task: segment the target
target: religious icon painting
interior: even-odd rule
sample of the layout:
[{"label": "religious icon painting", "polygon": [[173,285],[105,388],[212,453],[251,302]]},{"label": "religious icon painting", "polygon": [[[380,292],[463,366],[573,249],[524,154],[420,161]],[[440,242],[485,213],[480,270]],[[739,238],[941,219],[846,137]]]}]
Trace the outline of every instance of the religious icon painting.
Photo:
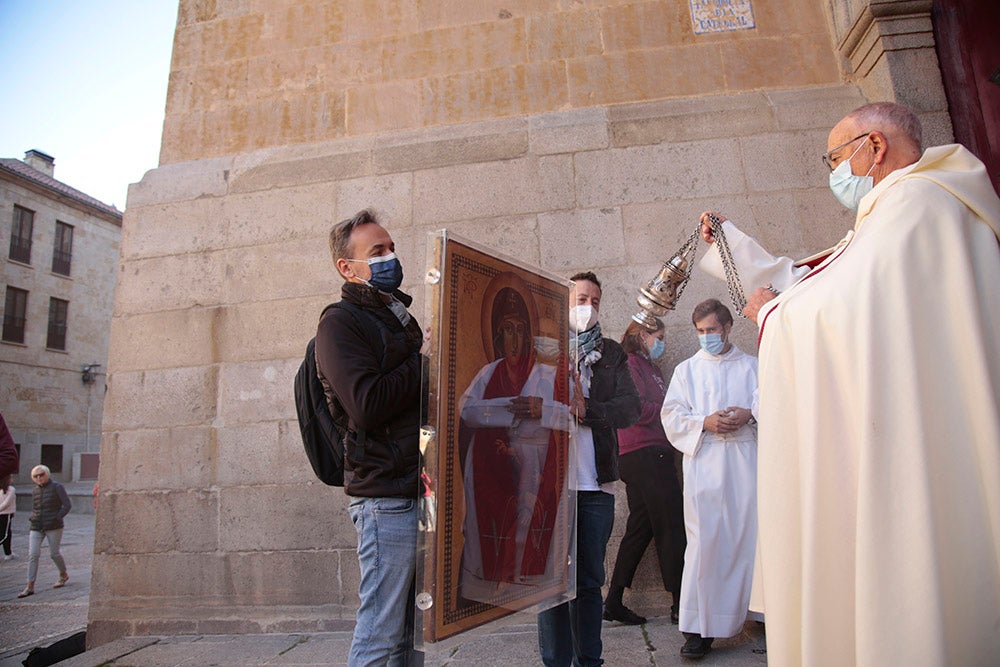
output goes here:
[{"label": "religious icon painting", "polygon": [[417,641],[436,642],[525,610],[539,611],[575,596],[573,581],[575,496],[570,488],[573,459],[569,431],[576,426],[569,412],[571,360],[568,355],[569,282],[503,256],[442,230],[432,234],[428,245],[427,296],[430,336],[425,379],[425,425],[421,433],[422,479],[416,598],[420,627]]}]

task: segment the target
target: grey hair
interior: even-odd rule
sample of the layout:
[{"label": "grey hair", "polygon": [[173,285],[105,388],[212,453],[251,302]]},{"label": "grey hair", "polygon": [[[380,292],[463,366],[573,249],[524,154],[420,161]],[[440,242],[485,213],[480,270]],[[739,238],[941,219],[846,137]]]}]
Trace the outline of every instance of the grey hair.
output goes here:
[{"label": "grey hair", "polygon": [[355,214],[352,218],[340,222],[333,226],[329,235],[329,245],[332,258],[335,264],[339,258],[349,258],[353,251],[351,244],[351,236],[354,229],[365,224],[380,224],[376,214],[370,209],[365,209]]},{"label": "grey hair", "polygon": [[48,466],[44,465],[35,465],[31,470],[32,477],[37,471],[43,471],[47,475],[51,476],[51,472]]},{"label": "grey hair", "polygon": [[880,130],[888,125],[897,129],[912,141],[918,152],[922,151],[922,129],[920,121],[911,110],[900,104],[889,102],[876,102],[859,107],[846,116],[855,120],[865,131]]}]

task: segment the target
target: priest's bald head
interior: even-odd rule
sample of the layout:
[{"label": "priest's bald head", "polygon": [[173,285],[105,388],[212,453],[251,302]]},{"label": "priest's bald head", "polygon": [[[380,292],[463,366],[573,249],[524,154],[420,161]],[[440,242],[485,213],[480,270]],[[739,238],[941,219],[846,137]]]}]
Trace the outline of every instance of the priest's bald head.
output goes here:
[{"label": "priest's bald head", "polygon": [[852,111],[833,127],[828,139],[828,151],[824,156],[824,161],[832,171],[845,160],[850,160],[850,171],[856,176],[870,176],[874,186],[891,172],[914,163],[919,159],[922,152],[922,132],[919,120],[909,109],[896,103],[879,102],[862,106]]}]

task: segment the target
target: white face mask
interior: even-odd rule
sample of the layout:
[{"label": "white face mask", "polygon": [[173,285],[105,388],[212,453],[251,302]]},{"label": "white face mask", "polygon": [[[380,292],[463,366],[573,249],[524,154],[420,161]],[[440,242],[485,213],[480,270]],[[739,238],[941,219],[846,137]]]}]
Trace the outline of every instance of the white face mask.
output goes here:
[{"label": "white face mask", "polygon": [[543,363],[554,363],[558,358],[560,353],[559,340],[548,337],[535,336],[533,340],[534,349],[539,360]]},{"label": "white face mask", "polygon": [[569,328],[574,333],[580,333],[588,330],[592,328],[596,325],[598,318],[598,311],[594,309],[592,305],[580,305],[571,307],[569,315]]},{"label": "white face mask", "polygon": [[850,164],[851,160],[868,140],[867,137],[850,157],[841,162],[829,175],[829,186],[834,195],[840,203],[851,210],[857,210],[861,199],[873,189],[873,178],[869,175],[874,168],[874,162],[866,175],[862,176],[853,174]]}]

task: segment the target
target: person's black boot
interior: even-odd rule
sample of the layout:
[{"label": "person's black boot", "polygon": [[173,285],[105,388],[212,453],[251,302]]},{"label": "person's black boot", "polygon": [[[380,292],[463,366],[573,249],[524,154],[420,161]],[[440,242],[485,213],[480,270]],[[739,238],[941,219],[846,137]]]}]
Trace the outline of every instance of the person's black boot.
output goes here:
[{"label": "person's black boot", "polygon": [[697,634],[693,633],[684,633],[687,639],[680,651],[681,656],[688,659],[698,659],[702,658],[710,652],[714,638],[704,638]]},{"label": "person's black boot", "polygon": [[620,602],[616,603],[609,599],[605,604],[603,614],[603,619],[609,621],[617,621],[627,625],[641,625],[647,622],[646,618],[637,614],[625,606]]}]

